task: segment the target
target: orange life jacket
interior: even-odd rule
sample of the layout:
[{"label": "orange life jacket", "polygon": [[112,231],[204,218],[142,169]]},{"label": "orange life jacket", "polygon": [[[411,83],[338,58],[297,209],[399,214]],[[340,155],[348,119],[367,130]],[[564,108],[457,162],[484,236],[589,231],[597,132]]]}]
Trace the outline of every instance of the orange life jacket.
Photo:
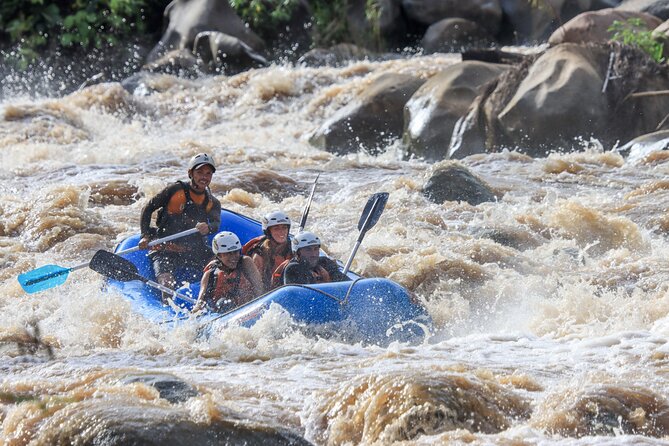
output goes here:
[{"label": "orange life jacket", "polygon": [[217,259],[213,260],[205,267],[205,271],[211,271],[204,296],[204,300],[211,309],[218,312],[224,312],[235,308],[247,302],[254,297],[254,289],[251,283],[246,277],[242,265],[243,256],[241,256],[235,269],[230,270],[226,267]]},{"label": "orange life jacket", "polygon": [[[287,266],[292,259],[287,259],[278,266],[272,275],[271,284],[272,289],[280,286],[284,284],[284,272]],[[325,268],[320,265],[318,265],[309,271],[314,279],[314,283],[327,283],[331,282],[331,277],[329,273]]]},{"label": "orange life jacket", "polygon": [[270,240],[265,234],[252,239],[243,246],[242,253],[246,255],[252,256],[253,260],[262,276],[263,284],[266,291],[276,288],[279,285],[273,286],[273,280],[272,282],[273,272],[284,262],[291,259],[293,256],[289,243],[283,251],[279,252],[272,249],[272,244]]}]

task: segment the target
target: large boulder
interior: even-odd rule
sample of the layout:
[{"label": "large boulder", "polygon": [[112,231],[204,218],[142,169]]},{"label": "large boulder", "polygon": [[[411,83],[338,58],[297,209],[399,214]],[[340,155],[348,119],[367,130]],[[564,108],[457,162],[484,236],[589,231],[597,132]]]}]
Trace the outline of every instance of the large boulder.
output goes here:
[{"label": "large boulder", "polygon": [[435,23],[430,26],[423,37],[421,44],[426,54],[441,52],[460,52],[469,47],[476,47],[474,48],[489,46],[493,43],[494,39],[486,30],[476,23],[466,19],[458,18],[448,18]]},{"label": "large boulder", "polygon": [[532,155],[543,156],[548,152],[579,150],[584,139],[597,138],[605,147],[655,130],[664,119],[669,109],[669,95],[638,92],[655,92],[669,89],[669,71],[665,65],[656,64],[646,53],[636,48],[615,43],[604,44],[564,44],[551,48],[529,65],[500,77],[500,82],[485,104],[487,134],[486,143],[488,150],[498,150],[505,147],[512,147]]},{"label": "large boulder", "polygon": [[669,0],[625,0],[617,7],[621,10],[643,12],[653,15],[663,20],[669,20]]},{"label": "large boulder", "polygon": [[499,38],[503,43],[515,44],[526,43],[537,43],[545,41],[556,29],[567,21],[581,13],[588,11],[614,7],[619,4],[621,0],[582,0],[578,1],[558,0],[544,0],[540,2],[540,7],[532,6],[531,2],[524,0],[500,0],[501,7],[505,18]]},{"label": "large boulder", "polygon": [[449,162],[437,167],[426,183],[422,192],[427,198],[436,203],[440,204],[446,201],[464,201],[472,205],[477,205],[484,202],[496,201],[497,198],[492,188],[462,165],[454,162]]},{"label": "large boulder", "polygon": [[601,10],[582,13],[571,20],[556,30],[550,37],[548,43],[553,46],[563,43],[572,42],[572,43],[605,42],[611,39],[613,34],[609,29],[615,21],[625,22],[631,19],[640,19],[651,31],[663,22],[655,16],[641,12],[627,11],[611,8]]},{"label": "large boulder", "polygon": [[517,143],[530,148],[558,145],[582,136],[586,138],[598,133],[604,121],[601,117],[608,114],[608,105],[606,96],[601,93],[604,72],[599,68],[606,66],[607,61],[606,54],[601,51],[592,51],[584,47],[566,43],[548,51],[535,62],[513,96],[498,115],[498,121],[507,134]]},{"label": "large boulder", "polygon": [[310,139],[310,143],[315,146],[337,154],[345,154],[365,150],[374,154],[379,152],[393,140],[399,138],[402,133],[403,124],[402,111],[405,104],[417,89],[423,84],[424,80],[405,74],[388,73],[371,80],[369,85],[360,96],[338,111],[315,131]]},{"label": "large boulder", "polygon": [[502,17],[502,11],[499,0],[471,0],[467,1],[457,0],[402,0],[402,6],[409,19],[427,26],[446,18],[464,18],[477,23],[485,29],[492,35],[496,35],[500,28]]},{"label": "large boulder", "polygon": [[121,379],[122,384],[142,383],[150,386],[154,388],[159,392],[159,396],[173,404],[179,403],[183,402],[200,394],[193,386],[171,374],[163,373],[139,373],[135,374],[129,374]]},{"label": "large boulder", "polygon": [[268,65],[269,62],[260,54],[255,51],[248,45],[238,38],[220,32],[212,31],[207,31],[198,34],[195,39],[194,44],[194,52],[200,59],[209,72],[223,73],[230,75],[255,67]]},{"label": "large boulder", "polygon": [[450,66],[430,79],[418,89],[404,107],[404,117],[405,127],[403,135],[403,141],[408,154],[435,161],[449,158],[448,148],[456,122],[466,115],[473,101],[483,90],[486,84],[493,81],[509,67],[505,65],[473,61],[467,61]]},{"label": "large boulder", "polygon": [[197,35],[205,31],[218,31],[240,39],[255,51],[262,51],[265,43],[255,33],[248,28],[226,0],[173,0],[165,10],[164,15],[168,23],[165,31],[159,42],[152,50],[147,57],[147,61],[151,62],[157,59],[166,52],[175,49],[191,49]]}]

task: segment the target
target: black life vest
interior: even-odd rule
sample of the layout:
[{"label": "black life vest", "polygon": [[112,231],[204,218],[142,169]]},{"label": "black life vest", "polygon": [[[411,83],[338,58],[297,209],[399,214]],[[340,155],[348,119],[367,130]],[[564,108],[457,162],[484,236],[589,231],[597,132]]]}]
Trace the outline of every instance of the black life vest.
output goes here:
[{"label": "black life vest", "polygon": [[[156,222],[158,227],[158,237],[163,237],[194,228],[198,222],[204,222],[208,221],[208,212],[213,204],[210,198],[210,192],[208,188],[204,191],[205,196],[201,205],[194,202],[191,196],[190,185],[182,181],[176,181],[180,188],[176,190],[169,199],[167,205],[159,209]],[[160,250],[175,251],[183,251],[183,248],[190,246],[200,248],[206,244],[202,235],[198,234],[194,234],[163,245],[158,245]],[[183,209],[178,213],[169,213],[167,208],[174,195],[180,191],[183,191],[185,201],[183,204]]]},{"label": "black life vest", "polygon": [[[324,267],[319,264],[314,268],[307,270],[305,277],[309,279],[304,283],[307,284],[328,283],[332,281],[331,275]],[[271,284],[272,288],[275,288],[284,284],[285,280],[284,277],[286,268],[290,262],[298,263],[295,258],[286,260],[278,266],[272,275]]]}]

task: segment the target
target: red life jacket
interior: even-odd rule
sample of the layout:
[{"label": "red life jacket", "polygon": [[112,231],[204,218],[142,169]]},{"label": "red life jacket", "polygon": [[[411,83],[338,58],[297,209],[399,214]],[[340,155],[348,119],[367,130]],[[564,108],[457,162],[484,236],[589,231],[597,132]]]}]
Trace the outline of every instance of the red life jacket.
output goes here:
[{"label": "red life jacket", "polygon": [[208,306],[215,311],[222,312],[233,309],[247,302],[254,297],[254,289],[251,283],[246,277],[243,271],[242,264],[243,256],[241,256],[235,269],[230,270],[226,267],[217,259],[210,262],[205,268],[205,272],[211,270],[206,290],[204,295],[204,299]]},{"label": "red life jacket", "polygon": [[[280,286],[284,284],[284,272],[287,266],[292,259],[287,259],[278,266],[272,275],[271,283],[272,289]],[[331,282],[331,277],[329,273],[325,268],[318,264],[315,268],[311,269],[311,274],[314,279],[314,283],[327,283]]]},{"label": "red life jacket", "polygon": [[276,252],[271,248],[272,243],[266,234],[252,239],[243,246],[242,250],[242,254],[252,256],[255,263],[262,277],[264,287],[266,291],[276,288],[273,284],[273,272],[284,262],[291,259],[293,255],[288,243],[286,248],[281,252]]}]

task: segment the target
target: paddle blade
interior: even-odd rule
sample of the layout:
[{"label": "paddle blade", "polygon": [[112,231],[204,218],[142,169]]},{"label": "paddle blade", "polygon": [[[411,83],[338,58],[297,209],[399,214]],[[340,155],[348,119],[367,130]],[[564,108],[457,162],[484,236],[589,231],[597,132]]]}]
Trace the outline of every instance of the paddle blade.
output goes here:
[{"label": "paddle blade", "polygon": [[384,192],[380,192],[372,195],[366,204],[362,214],[358,223],[358,229],[362,235],[374,226],[378,221],[384,209],[390,193]]},{"label": "paddle blade", "polygon": [[46,265],[36,269],[19,275],[18,280],[23,290],[29,293],[34,293],[55,287],[62,284],[66,281],[70,269],[61,267],[56,265]]},{"label": "paddle blade", "polygon": [[114,280],[123,282],[143,279],[138,273],[137,267],[131,262],[124,258],[107,251],[99,250],[93,257],[90,262],[89,267],[93,270]]}]

